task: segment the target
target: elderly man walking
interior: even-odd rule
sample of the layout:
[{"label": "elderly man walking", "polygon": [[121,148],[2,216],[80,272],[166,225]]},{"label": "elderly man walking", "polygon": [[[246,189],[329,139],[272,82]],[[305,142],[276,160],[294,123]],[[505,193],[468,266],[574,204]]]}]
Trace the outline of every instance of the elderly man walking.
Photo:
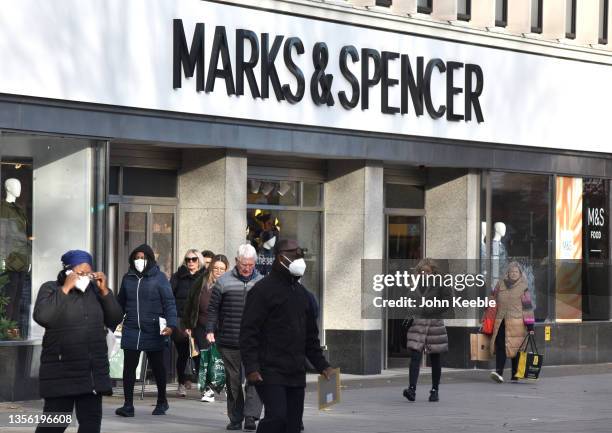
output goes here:
[{"label": "elderly man walking", "polygon": [[213,287],[208,309],[207,340],[212,343],[216,342],[221,353],[225,366],[227,389],[227,411],[230,422],[227,426],[227,430],[240,430],[244,421],[244,431],[254,431],[256,427],[255,421],[259,419],[262,408],[262,404],[254,387],[247,384],[245,388],[246,400],[243,394],[242,387],[243,378],[239,340],[241,323],[245,301],[248,293],[258,280],[262,278],[255,269],[257,254],[254,248],[249,244],[243,244],[238,249],[235,266],[232,271],[224,274],[219,278]]}]

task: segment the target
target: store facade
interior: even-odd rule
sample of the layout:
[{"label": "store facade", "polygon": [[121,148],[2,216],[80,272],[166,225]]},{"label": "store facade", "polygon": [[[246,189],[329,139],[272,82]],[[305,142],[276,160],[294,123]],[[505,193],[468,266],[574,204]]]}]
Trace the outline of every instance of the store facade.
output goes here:
[{"label": "store facade", "polygon": [[[0,72],[0,148],[3,195],[1,252],[10,325],[0,344],[0,356],[11,366],[0,376],[2,401],[34,398],[42,329],[31,320],[32,306],[41,283],[56,277],[62,252],[75,248],[89,249],[117,287],[130,249],[143,242],[151,243],[166,274],[173,272],[188,248],[208,249],[232,257],[239,244],[249,241],[258,247],[262,268],[269,259],[268,232],[294,237],[308,249],[305,282],[319,301],[321,336],[332,363],[351,373],[376,374],[384,368],[405,365],[403,334],[394,320],[362,318],[362,260],[438,258],[442,259],[522,261],[536,296],[538,336],[549,364],[612,362],[610,275],[609,180],[612,176],[612,157],[608,150],[607,102],[612,98],[612,54],[591,49],[570,49],[550,43],[497,36],[440,23],[390,18],[387,14],[305,2],[243,2],[239,5],[209,1],[60,1],[52,8],[37,0],[14,1],[0,19],[1,53],[6,65]],[[469,334],[478,327],[476,318],[448,323],[452,346],[445,365],[469,368]]]}]

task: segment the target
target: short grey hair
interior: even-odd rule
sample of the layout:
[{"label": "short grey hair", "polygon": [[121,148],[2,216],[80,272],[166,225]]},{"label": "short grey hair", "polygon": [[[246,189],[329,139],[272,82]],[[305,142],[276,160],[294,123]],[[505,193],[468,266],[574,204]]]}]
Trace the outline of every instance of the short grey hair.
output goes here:
[{"label": "short grey hair", "polygon": [[238,247],[238,248],[236,256],[237,259],[243,258],[248,259],[257,259],[257,253],[254,247],[250,244],[243,244]]}]

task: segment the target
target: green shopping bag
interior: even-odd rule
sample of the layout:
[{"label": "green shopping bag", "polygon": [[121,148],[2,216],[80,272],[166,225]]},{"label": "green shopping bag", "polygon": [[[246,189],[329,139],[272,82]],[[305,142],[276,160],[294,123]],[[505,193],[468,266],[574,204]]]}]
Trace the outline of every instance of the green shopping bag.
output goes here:
[{"label": "green shopping bag", "polygon": [[217,393],[220,393],[224,388],[226,381],[224,364],[221,355],[218,350],[216,344],[212,344],[209,350],[208,364],[207,369],[207,377],[206,384]]},{"label": "green shopping bag", "polygon": [[200,392],[202,392],[206,389],[208,378],[208,371],[211,354],[211,350],[212,349],[209,348],[200,350],[200,362],[198,376],[198,387]]}]

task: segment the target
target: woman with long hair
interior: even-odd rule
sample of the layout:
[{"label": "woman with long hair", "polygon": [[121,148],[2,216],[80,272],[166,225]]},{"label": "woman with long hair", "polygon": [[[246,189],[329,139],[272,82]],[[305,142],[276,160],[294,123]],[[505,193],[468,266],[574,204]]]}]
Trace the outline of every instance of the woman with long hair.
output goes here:
[{"label": "woman with long hair", "polygon": [[[207,271],[199,276],[194,282],[191,287],[186,302],[182,317],[182,325],[188,334],[193,336],[196,344],[200,350],[208,349],[209,345],[206,339],[205,330],[208,317],[208,306],[213,286],[219,277],[225,273],[229,267],[229,262],[226,256],[222,255],[215,255],[212,259]],[[202,394],[201,401],[206,402],[215,402],[214,391],[207,387],[206,389],[202,389]],[[199,371],[199,357],[196,357],[196,364]]]}]

